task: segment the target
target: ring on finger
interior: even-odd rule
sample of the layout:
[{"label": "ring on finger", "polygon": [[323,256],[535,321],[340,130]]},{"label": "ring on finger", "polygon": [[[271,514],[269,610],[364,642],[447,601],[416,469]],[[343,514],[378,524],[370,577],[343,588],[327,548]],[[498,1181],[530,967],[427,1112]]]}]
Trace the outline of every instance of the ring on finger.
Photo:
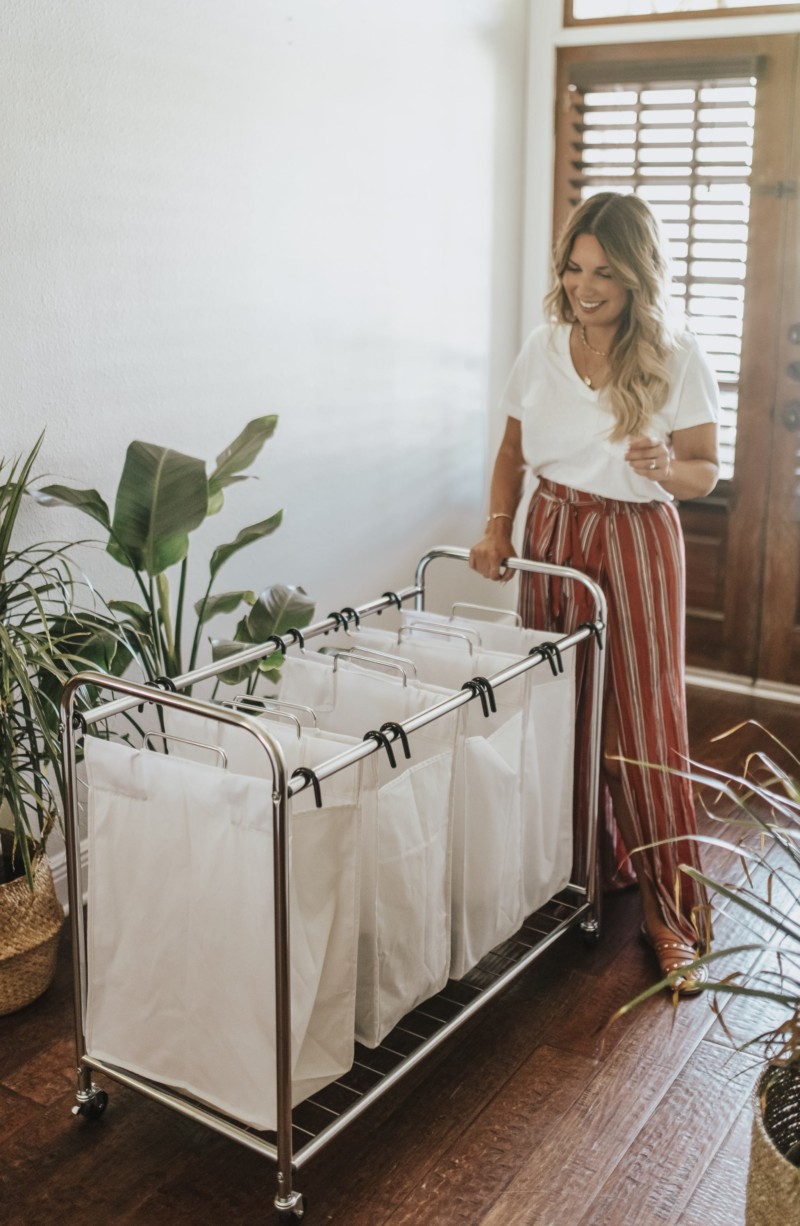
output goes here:
[{"label": "ring on finger", "polygon": [[652,471],[656,469],[657,468],[657,464],[656,460],[651,460],[650,464],[649,465],[649,469]]}]

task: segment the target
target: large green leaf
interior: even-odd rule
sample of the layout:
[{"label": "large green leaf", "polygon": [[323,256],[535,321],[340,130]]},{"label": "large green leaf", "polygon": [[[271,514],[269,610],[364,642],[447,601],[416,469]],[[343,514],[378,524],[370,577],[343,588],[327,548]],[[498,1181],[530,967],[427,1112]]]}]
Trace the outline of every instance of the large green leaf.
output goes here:
[{"label": "large green leaf", "polygon": [[[212,486],[209,479],[209,493],[208,514],[211,515],[217,514],[222,508],[224,504],[224,492],[221,486]],[[241,476],[232,476],[226,484],[230,485],[239,482],[243,482],[250,479],[242,474]]]},{"label": "large green leaf", "polygon": [[242,590],[217,594],[196,602],[194,608],[202,624],[208,621],[214,616],[221,613],[234,612],[243,602],[249,605],[255,604],[256,596],[254,592],[247,590]]},{"label": "large green leaf", "polygon": [[[212,658],[215,663],[229,658],[242,652],[243,646],[241,642],[211,638]],[[220,681],[229,685],[239,684],[247,680],[258,667],[258,659],[246,664],[218,674]]]},{"label": "large green leaf", "polygon": [[209,478],[210,504],[216,512],[222,505],[221,489],[242,478],[238,474],[250,466],[257,457],[266,441],[274,434],[278,419],[277,415],[270,415],[251,420],[229,446],[218,455],[216,467]]},{"label": "large green leaf", "polygon": [[249,526],[241,530],[233,541],[214,550],[210,562],[210,573],[212,577],[216,575],[221,566],[234,554],[246,546],[273,533],[281,524],[284,511],[280,510],[268,519]]},{"label": "large green leaf", "polygon": [[109,532],[111,527],[110,513],[107,505],[99,493],[93,489],[76,489],[57,484],[47,486],[32,492],[32,496],[44,506],[65,505],[78,509],[102,525]]},{"label": "large green leaf", "polygon": [[314,602],[301,587],[276,584],[262,592],[245,620],[246,631],[249,641],[255,644],[263,642],[273,635],[281,635],[291,628],[301,629],[310,624],[314,613]]},{"label": "large green leaf", "polygon": [[117,492],[112,529],[114,536],[107,550],[118,562],[155,577],[183,559],[188,551],[188,533],[199,526],[206,517],[208,508],[208,484],[203,461],[159,446],[134,441],[129,447]]},{"label": "large green leaf", "polygon": [[136,602],[125,600],[109,600],[108,607],[113,611],[120,614],[135,625],[138,630],[150,634],[153,628],[150,612],[145,608]]}]

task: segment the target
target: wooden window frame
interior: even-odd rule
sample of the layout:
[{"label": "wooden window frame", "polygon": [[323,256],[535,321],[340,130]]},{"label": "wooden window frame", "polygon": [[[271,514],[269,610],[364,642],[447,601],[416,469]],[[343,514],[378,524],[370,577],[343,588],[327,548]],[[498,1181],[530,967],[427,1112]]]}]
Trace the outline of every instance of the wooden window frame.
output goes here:
[{"label": "wooden window frame", "polygon": [[665,13],[613,16],[593,18],[576,18],[573,14],[573,0],[564,0],[563,27],[587,28],[595,26],[603,26],[625,24],[644,24],[656,21],[691,20],[699,18],[720,18],[727,17],[800,13],[800,3],[761,6],[745,5],[741,7],[721,9],[715,7],[702,10],[680,11]]}]

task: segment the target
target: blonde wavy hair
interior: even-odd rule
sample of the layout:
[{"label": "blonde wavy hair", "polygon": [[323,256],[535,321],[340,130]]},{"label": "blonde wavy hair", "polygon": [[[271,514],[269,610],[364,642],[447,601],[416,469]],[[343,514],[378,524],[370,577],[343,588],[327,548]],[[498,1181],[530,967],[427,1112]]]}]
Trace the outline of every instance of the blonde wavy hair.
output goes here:
[{"label": "blonde wavy hair", "polygon": [[589,198],[575,209],[560,235],[553,251],[554,284],[543,302],[549,317],[564,324],[576,321],[561,281],[576,239],[581,234],[593,235],[602,247],[613,279],[628,291],[628,299],[610,353],[610,381],[603,390],[616,422],[609,437],[613,442],[644,431],[655,414],[662,408],[671,389],[666,361],[676,342],[669,320],[669,273],[658,223],[646,203],[637,196],[603,192]]}]

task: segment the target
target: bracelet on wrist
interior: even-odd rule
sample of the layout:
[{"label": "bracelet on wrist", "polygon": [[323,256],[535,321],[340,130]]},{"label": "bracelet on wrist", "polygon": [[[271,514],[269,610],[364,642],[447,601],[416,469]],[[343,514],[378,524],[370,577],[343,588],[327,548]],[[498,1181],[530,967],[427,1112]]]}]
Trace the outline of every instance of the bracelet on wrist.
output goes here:
[{"label": "bracelet on wrist", "polygon": [[489,524],[498,519],[506,519],[513,523],[514,516],[508,513],[500,512],[489,513],[486,523]]}]

